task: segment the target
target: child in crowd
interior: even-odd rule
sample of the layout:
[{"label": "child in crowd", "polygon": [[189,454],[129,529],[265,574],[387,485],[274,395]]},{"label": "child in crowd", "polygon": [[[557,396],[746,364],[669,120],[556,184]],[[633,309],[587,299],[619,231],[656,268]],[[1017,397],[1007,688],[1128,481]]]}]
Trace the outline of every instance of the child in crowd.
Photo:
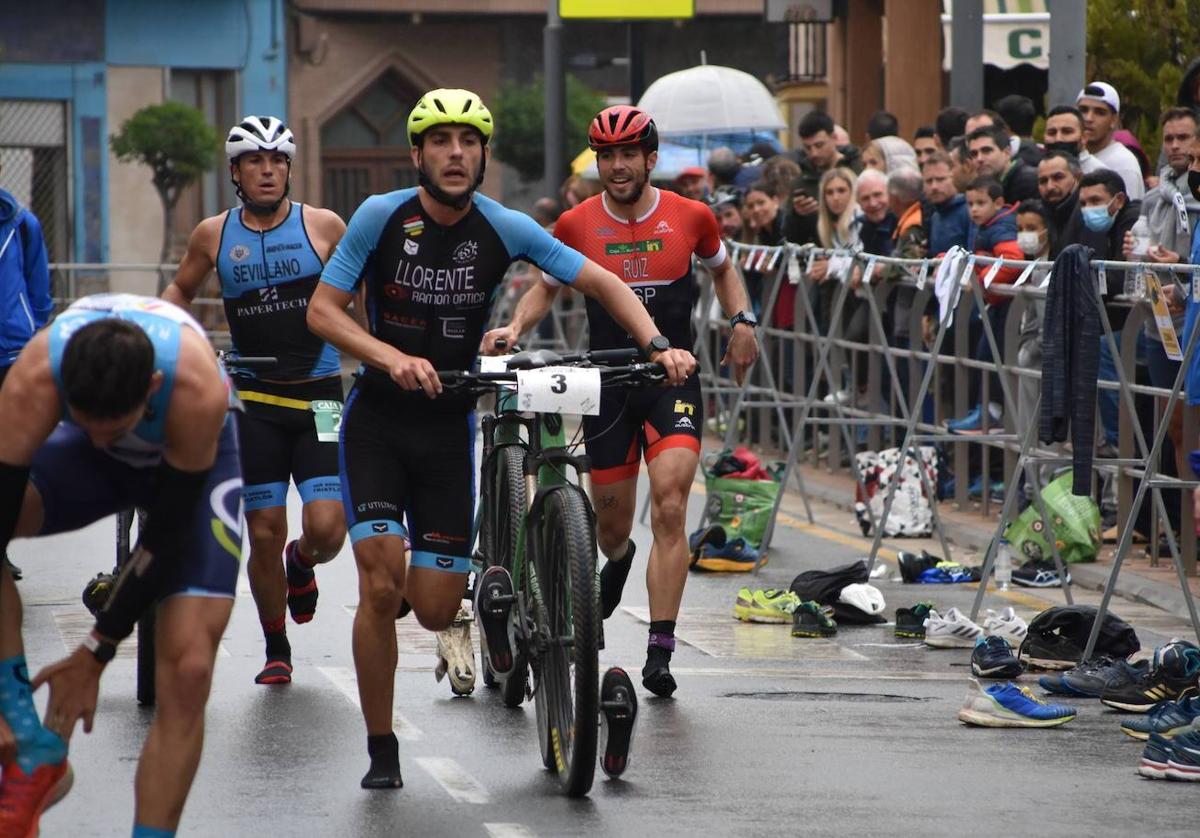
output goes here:
[{"label": "child in crowd", "polygon": [[[1017,205],[1005,205],[1002,184],[993,177],[981,177],[972,181],[965,192],[971,224],[968,234],[968,248],[980,256],[1019,259],[1025,258],[1017,242]],[[1001,432],[1003,393],[998,376],[992,373],[986,419],[985,420],[981,391],[981,375],[970,375],[970,394],[975,406],[966,416],[946,423],[951,432],[968,433]],[[1011,297],[985,291],[986,313],[1000,353],[1004,353],[1004,323]],[[987,362],[994,360],[986,333],[981,328],[974,355],[975,360]],[[993,275],[992,284],[1012,284],[1020,274],[1020,268],[1004,267]],[[978,265],[977,273],[981,280],[991,272],[992,264]],[[972,315],[972,327],[982,321],[976,309]]]}]

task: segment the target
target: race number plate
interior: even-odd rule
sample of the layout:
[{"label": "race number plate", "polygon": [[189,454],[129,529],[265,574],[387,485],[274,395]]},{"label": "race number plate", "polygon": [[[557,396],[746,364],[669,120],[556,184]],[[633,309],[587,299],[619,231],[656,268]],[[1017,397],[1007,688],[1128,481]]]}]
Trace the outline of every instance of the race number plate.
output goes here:
[{"label": "race number plate", "polygon": [[318,442],[338,442],[343,410],[343,403],[335,400],[314,400],[309,404],[313,413]]},{"label": "race number plate", "polygon": [[505,355],[501,356],[480,356],[480,373],[498,373],[507,371],[507,363],[514,356],[510,355]]},{"label": "race number plate", "polygon": [[599,415],[601,382],[599,368],[547,367],[542,369],[519,371],[517,385],[519,410],[541,413]]}]

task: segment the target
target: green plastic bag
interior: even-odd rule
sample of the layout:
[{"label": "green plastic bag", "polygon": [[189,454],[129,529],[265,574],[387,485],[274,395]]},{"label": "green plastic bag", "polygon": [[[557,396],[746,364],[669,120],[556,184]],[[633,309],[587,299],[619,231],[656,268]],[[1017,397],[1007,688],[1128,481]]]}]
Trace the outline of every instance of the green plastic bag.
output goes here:
[{"label": "green plastic bag", "polygon": [[[1042,492],[1047,514],[1051,519],[1058,551],[1065,563],[1091,562],[1095,560],[1101,543],[1101,517],[1097,504],[1088,496],[1077,496],[1072,493],[1072,472],[1068,472],[1050,483]],[[1052,560],[1052,553],[1044,536],[1044,525],[1036,504],[1032,504],[1006,529],[1006,538],[1017,553],[1031,560]]]},{"label": "green plastic bag", "polygon": [[774,480],[752,480],[706,476],[707,506],[707,520],[709,524],[719,524],[725,529],[728,539],[745,538],[747,542],[757,549],[761,546],[763,536],[769,522],[781,484]]}]

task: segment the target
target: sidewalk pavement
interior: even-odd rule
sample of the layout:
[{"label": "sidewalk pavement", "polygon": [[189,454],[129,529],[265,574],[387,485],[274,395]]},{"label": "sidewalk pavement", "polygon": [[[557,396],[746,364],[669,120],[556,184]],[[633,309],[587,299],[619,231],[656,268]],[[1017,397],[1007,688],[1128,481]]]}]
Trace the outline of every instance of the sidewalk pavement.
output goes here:
[{"label": "sidewalk pavement", "polygon": [[[1159,557],[1158,567],[1152,567],[1145,545],[1135,545],[1122,564],[1115,594],[1126,599],[1151,605],[1178,617],[1188,619],[1187,606],[1169,552]],[[855,481],[850,477],[805,464],[799,467],[815,513],[823,526],[832,527],[853,535],[861,535],[853,511]],[[984,552],[994,535],[1001,504],[993,502],[991,515],[980,514],[981,504],[973,503],[968,509],[957,509],[953,502],[943,502],[938,507],[947,540],[955,551],[952,559],[970,565],[982,564]],[[1070,565],[1073,586],[1102,591],[1111,574],[1116,545],[1103,545],[1095,563]],[[804,506],[793,482],[781,503],[781,512],[791,519],[806,521]],[[925,548],[936,554],[940,549],[935,538],[931,542],[902,539],[885,539],[884,545],[891,550],[918,550]],[[1193,576],[1188,579],[1193,597],[1200,603],[1200,577]],[[833,506],[834,510],[818,510],[818,505]]]}]

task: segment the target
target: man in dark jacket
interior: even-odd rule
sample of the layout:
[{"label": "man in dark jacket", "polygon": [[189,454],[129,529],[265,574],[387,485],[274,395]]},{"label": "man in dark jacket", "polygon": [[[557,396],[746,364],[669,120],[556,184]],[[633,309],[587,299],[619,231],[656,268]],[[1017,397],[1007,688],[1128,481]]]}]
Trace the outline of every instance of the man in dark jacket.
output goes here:
[{"label": "man in dark jacket", "polygon": [[970,223],[965,198],[957,190],[953,181],[951,160],[946,154],[938,152],[928,158],[922,168],[924,197],[927,204],[926,220],[927,252],[934,256],[947,252],[953,245],[966,246]]},{"label": "man in dark jacket", "polygon": [[1031,198],[1037,197],[1037,171],[1019,158],[1014,160],[1011,149],[1011,137],[1003,128],[992,127],[976,129],[967,135],[968,154],[974,165],[976,177],[994,177],[1003,184],[1005,204],[1014,205]]},{"label": "man in dark jacket", "polygon": [[[1077,241],[1092,247],[1095,259],[1121,259],[1125,234],[1132,229],[1140,214],[1140,201],[1130,200],[1125,191],[1125,183],[1120,174],[1108,169],[1100,169],[1081,177],[1077,213],[1081,219],[1083,228]],[[1120,332],[1128,313],[1128,308],[1107,301],[1124,292],[1124,271],[1108,270],[1106,274],[1106,313],[1119,346],[1121,338]],[[1115,448],[1118,442],[1119,414],[1117,391],[1101,389],[1098,395],[1098,403],[1106,441]],[[1108,341],[1102,336],[1099,355],[1099,376],[1101,380],[1117,381],[1116,362],[1109,349]]]},{"label": "man in dark jacket", "polygon": [[1078,159],[1067,152],[1056,150],[1047,152],[1037,169],[1039,195],[1048,210],[1051,224],[1051,246],[1050,257],[1055,259],[1068,244],[1081,242],[1082,221],[1077,211],[1078,201],[1078,186],[1082,173]]},{"label": "man in dark jacket", "polygon": [[858,174],[863,168],[858,148],[852,145],[838,146],[833,137],[835,126],[828,114],[818,111],[812,111],[803,117],[797,129],[804,149],[792,152],[792,157],[800,167],[801,173],[792,183],[791,209],[785,221],[785,236],[789,241],[800,244],[817,241],[817,225],[819,205],[819,183],[823,174],[836,167],[845,167]]}]

